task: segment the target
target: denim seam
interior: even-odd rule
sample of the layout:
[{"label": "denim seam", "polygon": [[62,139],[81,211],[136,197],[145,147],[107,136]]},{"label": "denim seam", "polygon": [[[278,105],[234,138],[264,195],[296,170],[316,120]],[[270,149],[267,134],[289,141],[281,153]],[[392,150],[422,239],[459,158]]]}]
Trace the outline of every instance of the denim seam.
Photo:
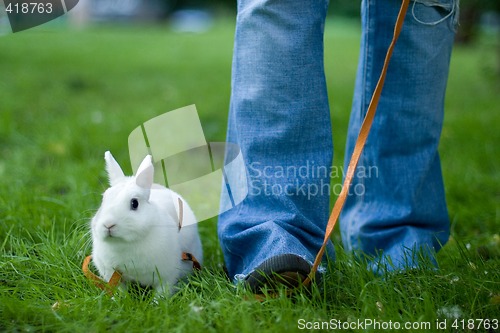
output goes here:
[{"label": "denim seam", "polygon": [[[365,88],[363,91],[362,102],[360,111],[360,117],[364,118],[370,101],[368,100],[372,87],[367,86],[369,85],[366,83],[371,81],[367,80],[368,75],[373,75],[373,61],[369,61],[370,54],[374,53],[369,49],[373,43],[370,43],[370,41],[373,37],[373,33],[371,13],[371,7],[376,8],[375,0],[365,0],[370,1],[371,5],[365,6],[366,14],[365,16],[367,21],[365,24],[368,27],[365,35],[363,43],[365,44],[364,63],[365,65],[363,71],[363,85]],[[350,250],[355,242],[354,237],[354,225],[355,221],[349,221],[347,231],[347,246]],[[365,164],[367,160],[365,151],[363,152],[360,158],[360,165]],[[355,201],[363,200],[363,196],[357,196]],[[367,65],[372,64],[369,66]]]},{"label": "denim seam", "polygon": [[[373,74],[373,66],[367,66],[372,63],[369,59],[370,55],[374,52],[371,52],[372,45],[369,41],[371,38],[373,27],[372,29],[370,15],[371,17],[370,11],[371,5],[365,6],[366,14],[366,18],[367,22],[365,23],[367,27],[367,31],[363,42],[365,45],[364,64],[365,64],[363,72],[363,85],[365,88],[363,91],[362,102],[360,113],[360,117],[364,118],[369,102],[367,99],[370,94],[371,87],[366,83],[370,81],[367,80],[367,76]],[[365,0],[367,1],[376,2],[373,0]]]}]

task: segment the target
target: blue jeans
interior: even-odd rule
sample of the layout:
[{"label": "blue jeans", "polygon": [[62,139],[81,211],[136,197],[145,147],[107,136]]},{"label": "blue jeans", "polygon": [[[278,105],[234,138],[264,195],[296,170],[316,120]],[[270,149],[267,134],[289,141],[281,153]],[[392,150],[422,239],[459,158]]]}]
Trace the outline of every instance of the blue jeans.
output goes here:
[{"label": "blue jeans", "polygon": [[[249,194],[243,203],[219,216],[218,233],[230,277],[240,278],[247,275],[266,259],[282,253],[296,254],[312,262],[321,245],[329,214],[330,178],[333,150],[330,117],[323,63],[323,33],[328,2],[323,0],[305,1],[239,0],[232,71],[232,91],[228,124],[227,141],[240,145],[247,169]],[[449,237],[449,223],[437,148],[443,121],[443,105],[457,9],[454,0],[422,0],[411,4],[400,39],[394,53],[373,127],[356,173],[351,192],[341,216],[341,230],[345,248],[350,251],[361,251],[390,261],[395,269],[418,265],[418,260],[407,260],[416,249],[423,249],[432,255]],[[364,0],[362,4],[362,43],[346,152],[349,157],[374,87],[378,79],[400,4],[398,0]],[[335,254],[331,242],[326,252],[331,258]]]}]

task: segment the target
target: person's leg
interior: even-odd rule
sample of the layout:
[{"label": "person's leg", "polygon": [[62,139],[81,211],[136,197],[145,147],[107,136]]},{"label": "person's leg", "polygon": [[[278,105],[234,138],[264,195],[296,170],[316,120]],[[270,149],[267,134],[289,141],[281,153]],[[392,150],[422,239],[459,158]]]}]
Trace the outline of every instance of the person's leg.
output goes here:
[{"label": "person's leg", "polygon": [[317,251],[321,245],[329,209],[329,173],[332,160],[332,138],[323,62],[323,35],[327,4],[326,0],[305,1],[301,0],[287,1],[239,0],[238,7],[232,73],[232,87],[227,140],[240,146],[247,169],[249,194],[241,204],[219,216],[218,233],[230,277],[240,278],[247,275],[267,259],[283,254],[294,254],[312,262]]},{"label": "person's leg", "polygon": [[[387,263],[390,270],[418,266],[419,262],[415,256],[421,249],[431,257],[449,238],[449,224],[438,151],[438,145],[443,122],[444,99],[456,18],[458,9],[456,0],[423,0],[410,3],[404,26],[393,55],[371,132],[360,160],[351,191],[341,216],[341,230],[345,249],[377,256],[383,253],[383,263]],[[382,67],[386,51],[392,37],[393,28],[401,1],[394,0],[364,0],[362,4],[362,43],[353,105],[346,148],[346,166]]]}]

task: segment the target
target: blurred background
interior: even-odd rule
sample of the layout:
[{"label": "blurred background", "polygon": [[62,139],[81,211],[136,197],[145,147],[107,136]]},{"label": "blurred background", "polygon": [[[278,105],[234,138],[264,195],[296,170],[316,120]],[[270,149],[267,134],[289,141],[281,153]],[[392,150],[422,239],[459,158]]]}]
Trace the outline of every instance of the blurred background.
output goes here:
[{"label": "blurred background", "polygon": [[[236,11],[236,0],[214,0],[210,1],[196,0],[82,0],[77,16],[78,24],[86,24],[92,21],[107,20],[142,21],[162,21],[169,20],[177,30],[199,31],[209,27],[214,14],[229,14]],[[457,43],[470,43],[477,37],[481,29],[498,30],[500,25],[500,1],[494,0],[460,0],[460,28],[457,35]],[[330,7],[330,15],[354,18],[359,18],[360,1],[344,0],[332,0]]]},{"label": "blurred background", "polygon": [[[173,28],[180,31],[200,32],[209,28],[214,17],[225,15],[232,15],[236,10],[236,0],[215,0],[209,1],[197,0],[77,0],[78,4],[69,14],[70,24],[82,27],[97,22],[170,22]],[[477,37],[481,29],[498,30],[500,25],[500,1],[494,0],[460,0],[460,28],[457,35],[457,43],[470,43]],[[330,6],[330,15],[353,18],[359,18],[360,1],[344,0],[332,0]]]}]

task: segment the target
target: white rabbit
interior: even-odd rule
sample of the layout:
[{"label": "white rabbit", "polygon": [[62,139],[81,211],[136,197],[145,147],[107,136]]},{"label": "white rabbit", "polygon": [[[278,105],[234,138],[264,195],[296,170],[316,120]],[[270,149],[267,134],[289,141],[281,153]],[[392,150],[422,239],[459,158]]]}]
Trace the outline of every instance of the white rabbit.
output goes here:
[{"label": "white rabbit", "polygon": [[[202,247],[197,228],[195,215],[186,202],[179,195],[163,186],[153,183],[154,168],[150,154],[143,160],[135,176],[127,177],[109,151],[105,153],[106,168],[111,186],[104,192],[101,206],[91,221],[91,227],[93,244],[92,259],[102,279],[109,281],[115,270],[122,274],[122,282],[136,282],[144,286],[152,286],[155,291],[173,293],[175,284],[182,278],[192,272],[194,263],[181,260],[182,252],[191,253],[201,264],[202,258]],[[188,226],[181,227],[181,223]]]}]

